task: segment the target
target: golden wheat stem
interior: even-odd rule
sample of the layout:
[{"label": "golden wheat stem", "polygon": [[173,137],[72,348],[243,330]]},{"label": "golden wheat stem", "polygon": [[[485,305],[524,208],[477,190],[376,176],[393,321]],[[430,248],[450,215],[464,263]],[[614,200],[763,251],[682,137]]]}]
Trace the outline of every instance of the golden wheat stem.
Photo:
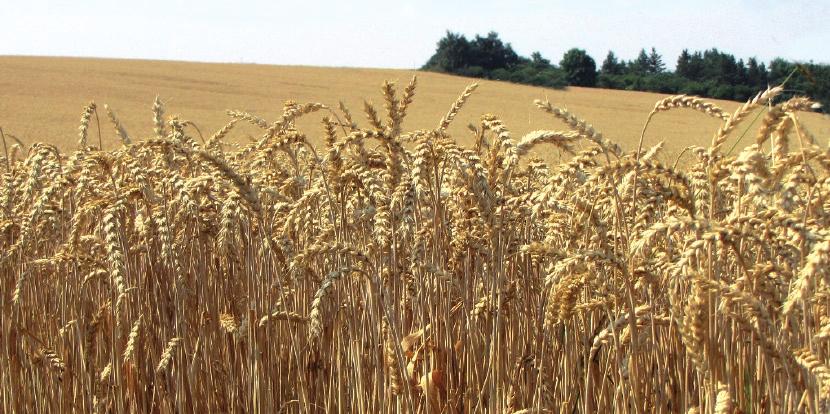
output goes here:
[{"label": "golden wheat stem", "polygon": [[3,145],[6,163],[7,165],[7,171],[11,171],[11,165],[5,135],[3,131],[2,127],[0,127],[0,138],[2,138]]}]

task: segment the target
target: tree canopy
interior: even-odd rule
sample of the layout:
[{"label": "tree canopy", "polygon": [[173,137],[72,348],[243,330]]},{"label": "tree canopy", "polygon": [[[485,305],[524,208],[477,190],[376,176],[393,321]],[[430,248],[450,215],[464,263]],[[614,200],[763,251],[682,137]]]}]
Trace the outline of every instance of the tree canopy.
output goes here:
[{"label": "tree canopy", "polygon": [[560,63],[561,68],[565,71],[567,80],[570,85],[581,86],[595,86],[597,80],[596,65],[594,60],[582,49],[573,48],[567,51],[564,55]]},{"label": "tree canopy", "polygon": [[477,35],[472,40],[468,40],[464,35],[448,31],[446,35],[437,44],[436,51],[421,69],[488,79],[509,81],[519,83],[556,88],[564,88],[568,82],[564,72],[552,64],[538,52],[534,52],[530,58],[520,56],[513,50],[511,45],[502,41],[495,32],[490,32],[484,37]]},{"label": "tree canopy", "polygon": [[484,36],[476,35],[471,41],[461,34],[447,31],[446,35],[438,41],[435,52],[421,69],[474,77],[556,88],[562,88],[569,85],[695,95],[722,99],[747,100],[769,85],[779,84],[789,77],[786,96],[805,95],[821,102],[826,108],[830,103],[830,65],[810,63],[798,63],[776,58],[767,64],[751,57],[745,61],[715,48],[702,51],[683,50],[677,58],[674,72],[667,70],[663,57],[654,47],[642,48],[634,60],[626,61],[619,58],[613,51],[609,51],[598,71],[595,60],[583,49],[573,48],[564,53],[557,66],[537,51],[526,57],[518,55],[509,43],[502,41],[497,33],[491,32]]}]

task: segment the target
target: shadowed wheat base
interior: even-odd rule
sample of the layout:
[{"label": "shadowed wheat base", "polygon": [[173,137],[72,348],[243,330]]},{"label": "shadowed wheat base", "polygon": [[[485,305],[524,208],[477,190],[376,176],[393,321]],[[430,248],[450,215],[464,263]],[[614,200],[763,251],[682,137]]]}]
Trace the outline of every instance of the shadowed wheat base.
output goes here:
[{"label": "shadowed wheat base", "polygon": [[[548,127],[516,140],[496,115],[485,115],[471,129],[474,146],[463,148],[445,132],[475,87],[468,87],[435,129],[403,132],[400,125],[415,94],[415,79],[400,92],[388,82],[382,89],[386,107],[365,106],[366,121],[359,122],[346,107],[286,102],[282,117],[272,122],[244,112],[230,111],[227,126],[209,136],[188,120],[165,116],[160,99],[152,103],[154,137],[130,137],[112,109],[91,104],[82,110],[77,151],[64,155],[48,144],[26,147],[5,133],[0,182],[0,268],[2,318],[0,403],[4,412],[508,412],[826,412],[830,406],[830,197],[830,155],[799,122],[798,114],[815,106],[805,98],[773,101],[782,88],[766,90],[731,114],[700,98],[676,96],[658,102],[648,120],[664,111],[687,108],[723,121],[709,148],[689,148],[690,167],[684,171],[655,161],[662,145],[627,152],[578,117],[545,101],[536,105],[551,116]],[[314,148],[293,121],[315,112],[322,115],[322,146]],[[222,141],[241,122],[261,127],[261,138],[240,148]],[[570,159],[552,167],[530,156],[536,145],[551,145]],[[766,105],[758,132],[741,138],[748,114]],[[729,138],[751,144],[735,155],[725,144]],[[121,140],[118,151],[99,151],[102,141]]]}]

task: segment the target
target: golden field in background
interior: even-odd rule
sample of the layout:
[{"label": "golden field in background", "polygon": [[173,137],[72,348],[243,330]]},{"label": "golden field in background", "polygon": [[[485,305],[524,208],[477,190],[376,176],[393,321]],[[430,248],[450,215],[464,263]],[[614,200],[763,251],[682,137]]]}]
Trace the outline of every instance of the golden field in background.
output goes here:
[{"label": "golden field in background", "polygon": [[[364,99],[382,106],[380,86],[384,80],[395,81],[403,88],[413,75],[418,75],[417,97],[403,126],[404,130],[433,128],[466,85],[477,81],[480,85],[448,132],[466,145],[470,135],[465,126],[470,123],[478,124],[481,114],[493,113],[503,120],[515,139],[534,129],[566,129],[533,106],[533,100],[547,98],[555,105],[565,107],[627,150],[635,150],[644,119],[657,101],[667,95],[650,93],[573,87],[566,91],[408,70],[339,68],[79,58],[29,57],[0,57],[0,127],[27,143],[42,142],[54,144],[64,151],[77,149],[77,129],[82,108],[92,99],[100,106],[108,103],[134,139],[152,136],[151,105],[157,93],[165,103],[168,112],[193,121],[207,137],[228,122],[227,110],[242,110],[273,122],[281,113],[284,101],[291,99],[300,103],[319,102],[335,108],[341,99],[350,108],[361,125],[366,125],[362,112]],[[665,157],[673,156],[689,145],[708,146],[720,122],[689,110],[664,113],[650,124],[645,144],[649,146],[666,139]],[[830,117],[818,114],[799,114],[803,122],[816,137],[830,136]],[[313,115],[299,119],[298,126],[314,140],[323,133],[319,123],[323,115]],[[101,108],[104,148],[115,149],[119,142]],[[258,128],[240,125],[230,134],[229,141],[245,141],[247,134],[259,138]],[[729,112],[740,105],[735,102],[711,100]],[[97,145],[97,133],[93,122],[90,134],[90,145]]]}]

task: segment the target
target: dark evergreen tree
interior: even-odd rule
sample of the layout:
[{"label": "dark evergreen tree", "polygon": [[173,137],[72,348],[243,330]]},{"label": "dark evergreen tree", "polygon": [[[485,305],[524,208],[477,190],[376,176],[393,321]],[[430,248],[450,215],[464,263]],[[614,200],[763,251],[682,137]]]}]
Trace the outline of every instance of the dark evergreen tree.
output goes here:
[{"label": "dark evergreen tree", "polygon": [[662,60],[662,56],[656,52],[655,47],[652,47],[650,52],[648,56],[648,72],[654,74],[658,73],[662,73],[665,69],[665,65]]},{"label": "dark evergreen tree", "polygon": [[683,49],[681,53],[678,57],[676,64],[675,73],[680,76],[689,77],[688,75],[691,65],[691,61],[692,57],[688,50],[689,49]]},{"label": "dark evergreen tree", "polygon": [[766,88],[768,85],[768,73],[765,65],[763,62],[759,63],[754,57],[748,59],[747,66],[747,73],[746,82],[748,86],[757,90]]},{"label": "dark evergreen tree", "polygon": [[642,75],[649,72],[649,64],[650,64],[648,55],[645,49],[641,49],[637,57],[634,61],[629,63],[629,72]]},{"label": "dark evergreen tree", "polygon": [[793,63],[787,61],[781,58],[776,58],[770,62],[769,68],[769,72],[768,77],[771,84],[779,84],[785,80],[788,77],[795,67]]},{"label": "dark evergreen tree", "polygon": [[747,85],[748,73],[745,63],[743,59],[739,59],[736,63],[735,73],[736,83],[743,85]]},{"label": "dark evergreen tree", "polygon": [[609,51],[605,59],[602,64],[601,69],[601,73],[608,75],[620,75],[624,73],[625,69],[625,64],[619,61],[613,52],[614,51]]},{"label": "dark evergreen tree", "polygon": [[730,85],[740,84],[742,75],[741,70],[733,55],[721,52],[715,48],[703,52],[703,77],[716,83]]},{"label": "dark evergreen tree", "polygon": [[685,48],[678,58],[677,65],[675,72],[678,75],[694,81],[700,81],[703,77],[703,58],[700,52],[696,52],[692,54],[689,53]]}]

